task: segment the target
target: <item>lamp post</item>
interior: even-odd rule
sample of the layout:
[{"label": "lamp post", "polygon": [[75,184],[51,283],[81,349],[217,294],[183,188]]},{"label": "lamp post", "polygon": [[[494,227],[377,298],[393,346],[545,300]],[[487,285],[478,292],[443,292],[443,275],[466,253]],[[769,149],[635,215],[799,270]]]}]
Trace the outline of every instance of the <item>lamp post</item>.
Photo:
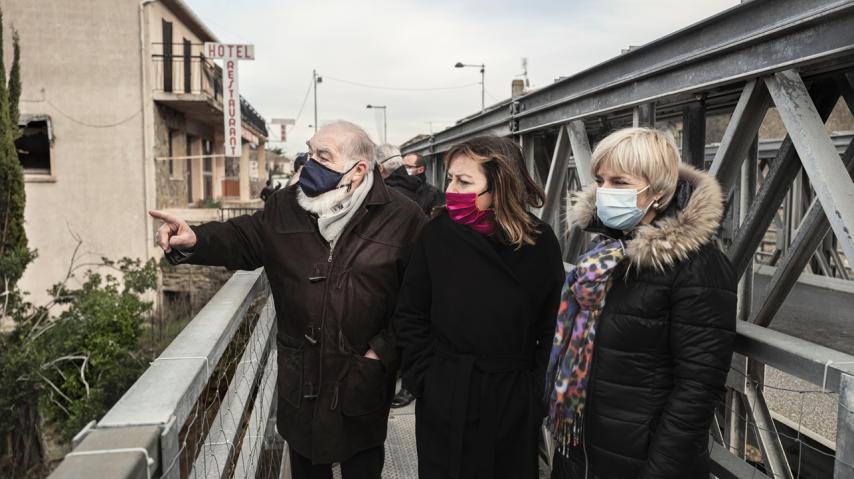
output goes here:
[{"label": "lamp post", "polygon": [[387,106],[383,105],[370,105],[370,104],[365,107],[368,109],[383,109],[383,143],[387,143]]},{"label": "lamp post", "polygon": [[317,103],[317,84],[322,82],[322,77],[317,74],[315,69],[312,71],[313,79],[314,101],[314,127],[315,133],[317,133],[318,127],[318,119],[317,114],[318,116]]},{"label": "lamp post", "polygon": [[485,111],[485,64],[479,64],[481,65],[473,64],[464,64],[460,62],[455,63],[455,68],[474,67],[479,67],[482,78],[481,82],[482,88],[482,111]]}]

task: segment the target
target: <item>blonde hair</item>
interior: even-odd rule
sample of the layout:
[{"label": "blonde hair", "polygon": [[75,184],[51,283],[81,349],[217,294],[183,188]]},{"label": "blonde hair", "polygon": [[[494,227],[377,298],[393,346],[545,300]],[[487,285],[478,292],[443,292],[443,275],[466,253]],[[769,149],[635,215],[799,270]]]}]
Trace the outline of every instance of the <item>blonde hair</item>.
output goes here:
[{"label": "blonde hair", "polygon": [[662,208],[670,202],[677,186],[680,157],[679,151],[673,140],[666,133],[650,128],[626,128],[610,134],[597,145],[592,155],[591,170],[595,177],[603,166],[622,172],[643,178],[650,184],[650,188],[653,192],[662,194],[660,202]]}]

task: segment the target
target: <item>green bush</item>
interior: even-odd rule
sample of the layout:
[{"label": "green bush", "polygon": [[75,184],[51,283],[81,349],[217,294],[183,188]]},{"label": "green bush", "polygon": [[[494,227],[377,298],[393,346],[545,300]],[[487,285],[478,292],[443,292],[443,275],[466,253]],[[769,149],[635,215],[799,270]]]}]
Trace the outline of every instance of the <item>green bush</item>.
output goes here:
[{"label": "green bush", "polygon": [[[57,432],[60,440],[67,443],[88,421],[100,418],[124,393],[147,367],[149,358],[141,354],[140,339],[153,305],[142,297],[155,288],[157,267],[154,259],[144,263],[126,258],[116,262],[106,259],[95,265],[99,269],[83,272],[80,286],[72,288],[67,285],[75,278],[73,273],[63,282],[51,287],[52,303],[40,307],[24,304],[13,313],[18,326],[9,334],[0,334],[0,431],[10,444],[12,453],[0,467],[0,476],[22,477],[43,455],[43,433],[45,425]],[[112,274],[102,274],[103,269],[122,273],[122,281]],[[31,451],[33,457],[22,458],[20,451]],[[52,308],[61,310],[56,316],[51,314]]]}]

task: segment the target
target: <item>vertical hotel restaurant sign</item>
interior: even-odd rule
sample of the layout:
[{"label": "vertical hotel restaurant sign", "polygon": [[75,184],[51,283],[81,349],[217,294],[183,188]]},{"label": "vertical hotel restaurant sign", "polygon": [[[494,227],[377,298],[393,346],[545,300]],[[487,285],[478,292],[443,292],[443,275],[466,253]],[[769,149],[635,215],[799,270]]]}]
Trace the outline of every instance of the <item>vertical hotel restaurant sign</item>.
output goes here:
[{"label": "vertical hotel restaurant sign", "polygon": [[254,45],[222,44],[223,43],[204,42],[204,54],[207,58],[223,60],[223,101],[225,157],[241,157],[241,140],[242,136],[241,127],[242,123],[238,82],[238,63],[242,60],[254,60]]}]

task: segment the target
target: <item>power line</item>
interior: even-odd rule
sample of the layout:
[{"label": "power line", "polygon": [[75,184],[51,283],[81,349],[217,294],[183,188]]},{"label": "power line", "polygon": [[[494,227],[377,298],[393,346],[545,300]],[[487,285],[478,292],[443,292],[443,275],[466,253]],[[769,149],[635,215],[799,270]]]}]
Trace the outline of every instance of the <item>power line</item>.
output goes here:
[{"label": "power line", "polygon": [[462,89],[481,84],[478,82],[456,86],[438,87],[410,88],[402,87],[394,87],[374,85],[337,78],[326,75],[319,75],[326,79],[361,87],[381,90],[402,91],[436,91]]},{"label": "power line", "polygon": [[296,126],[303,112],[311,91],[312,85],[314,79],[313,77],[309,84],[308,89],[307,89],[301,106],[295,119],[294,124]]},{"label": "power line", "polygon": [[22,99],[21,102],[26,102],[39,103],[44,102],[51,106],[56,111],[67,119],[73,122],[86,127],[99,129],[116,127],[126,123],[132,120],[141,113],[142,109],[141,108],[137,110],[125,119],[116,122],[105,124],[95,124],[80,120],[70,115],[51,102],[48,98],[44,97],[43,99]]}]

